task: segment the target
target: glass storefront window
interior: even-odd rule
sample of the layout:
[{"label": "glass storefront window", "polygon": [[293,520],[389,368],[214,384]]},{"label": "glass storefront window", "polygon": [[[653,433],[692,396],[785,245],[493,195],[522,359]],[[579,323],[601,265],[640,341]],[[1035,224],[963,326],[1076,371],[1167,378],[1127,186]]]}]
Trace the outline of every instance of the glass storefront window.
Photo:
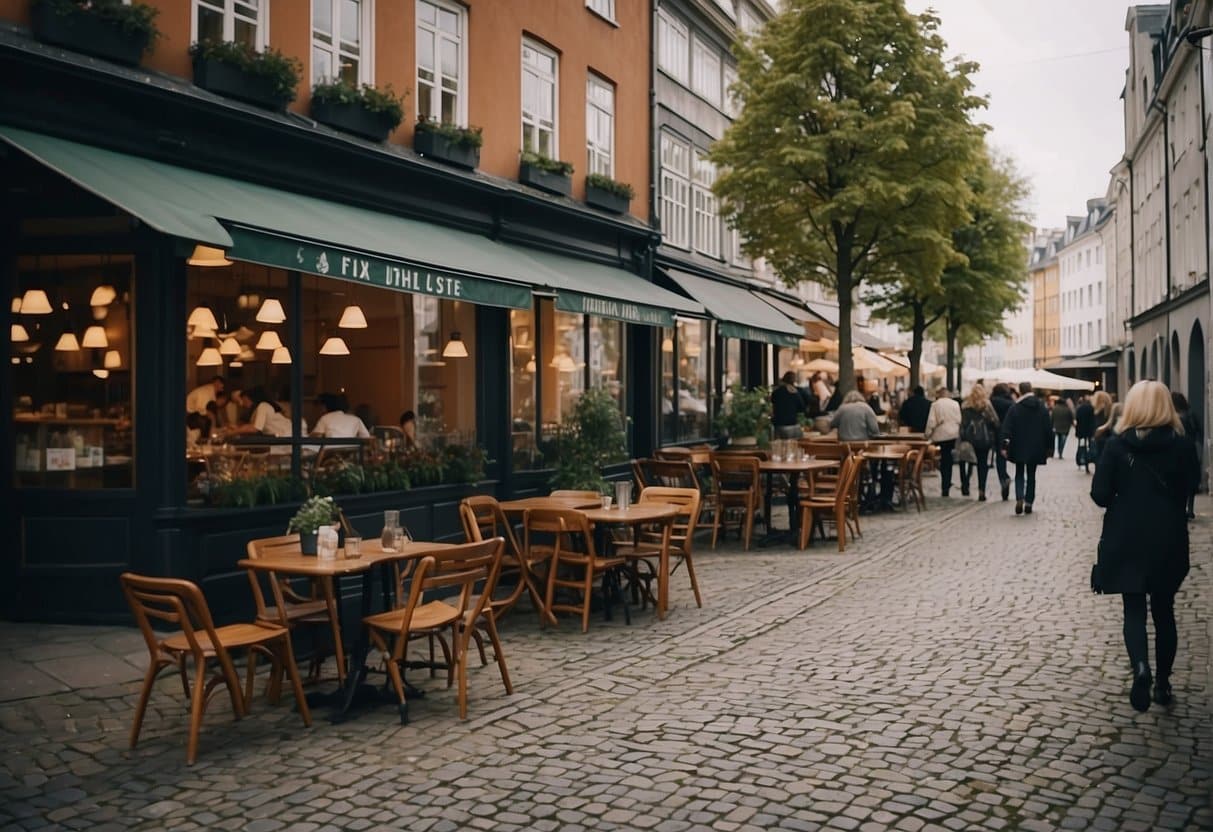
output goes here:
[{"label": "glass storefront window", "polygon": [[675,443],[678,437],[677,422],[678,417],[675,408],[675,399],[676,383],[674,370],[675,354],[675,330],[671,328],[662,328],[660,345],[661,365],[661,438],[664,443]]},{"label": "glass storefront window", "polygon": [[129,256],[69,255],[18,258],[15,294],[11,301],[10,370],[14,400],[13,427],[15,486],[81,489],[133,487],[133,258]]},{"label": "glass storefront window", "polygon": [[681,320],[677,322],[678,354],[678,386],[679,440],[684,441],[705,438],[709,435],[709,420],[708,416],[710,351],[709,346],[709,323],[702,320]]},{"label": "glass storefront window", "polygon": [[543,457],[538,448],[536,430],[536,403],[535,399],[537,367],[535,317],[532,310],[516,310],[510,310],[511,336],[510,342],[511,356],[511,427],[513,466],[516,471],[543,468]]},{"label": "glass storefront window", "polygon": [[584,315],[555,310],[553,302],[540,301],[541,359],[538,367],[542,385],[542,403],[541,446],[553,440],[559,425],[566,415],[570,413],[584,390],[586,374],[584,320]]},{"label": "glass storefront window", "polygon": [[621,412],[626,413],[625,380],[625,323],[591,316],[588,321],[590,386],[594,388],[603,388],[609,391],[620,407]]},{"label": "glass storefront window", "polygon": [[716,399],[717,405],[715,416],[718,417],[729,402],[732,386],[742,384],[742,361],[741,340],[734,338],[721,338],[722,352],[720,366],[720,376]]}]

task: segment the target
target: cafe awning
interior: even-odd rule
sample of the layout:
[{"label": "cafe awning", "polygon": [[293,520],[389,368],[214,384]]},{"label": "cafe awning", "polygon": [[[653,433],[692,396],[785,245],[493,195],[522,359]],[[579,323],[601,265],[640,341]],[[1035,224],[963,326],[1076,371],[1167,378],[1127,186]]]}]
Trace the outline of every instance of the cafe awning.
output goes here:
[{"label": "cafe awning", "polygon": [[785,298],[766,291],[754,292],[754,294],[777,311],[792,320],[801,323],[803,328],[803,337],[813,341],[820,340],[823,336],[836,334],[837,327],[822,316],[810,309],[804,304],[798,301]]},{"label": "cafe awning", "polygon": [[0,125],[0,138],[93,194],[140,219],[154,230],[186,240],[223,248],[231,258],[401,291],[502,307],[530,308],[533,290],[557,281],[523,250],[469,232],[250,183]]},{"label": "cafe awning", "polygon": [[701,303],[711,315],[719,321],[719,331],[721,336],[768,343],[783,347],[796,347],[804,333],[803,327],[779,312],[747,289],[740,286],[704,278],[667,267],[665,272],[669,279],[690,296]]}]

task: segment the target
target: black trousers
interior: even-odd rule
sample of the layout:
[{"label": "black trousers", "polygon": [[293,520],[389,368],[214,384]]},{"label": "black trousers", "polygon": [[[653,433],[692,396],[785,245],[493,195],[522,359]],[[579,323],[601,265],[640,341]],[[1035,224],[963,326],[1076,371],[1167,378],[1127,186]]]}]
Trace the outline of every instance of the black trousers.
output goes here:
[{"label": "black trousers", "polygon": [[976,450],[977,461],[975,464],[960,462],[960,477],[962,485],[964,491],[968,492],[972,472],[976,468],[978,492],[985,493],[990,465],[989,459],[990,455],[989,451]]},{"label": "black trousers", "polygon": [[957,440],[948,440],[936,443],[940,453],[939,468],[941,479],[941,493],[946,496],[950,490],[952,480],[953,458],[953,451]]},{"label": "black trousers", "polygon": [[[1151,593],[1148,598],[1155,629],[1155,647],[1156,657],[1155,674],[1158,679],[1167,679],[1171,674],[1177,650],[1178,639],[1174,608],[1174,594]],[[1147,594],[1127,594],[1123,596],[1124,616],[1123,634],[1130,660],[1134,666],[1139,662],[1149,662],[1147,630],[1146,626]]]}]

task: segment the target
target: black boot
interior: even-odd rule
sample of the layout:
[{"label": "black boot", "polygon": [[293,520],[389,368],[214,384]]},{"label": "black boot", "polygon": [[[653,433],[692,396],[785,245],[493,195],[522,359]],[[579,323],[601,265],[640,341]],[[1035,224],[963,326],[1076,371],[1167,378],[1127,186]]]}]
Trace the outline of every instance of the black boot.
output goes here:
[{"label": "black boot", "polygon": [[1142,661],[1134,663],[1134,670],[1133,681],[1129,697],[1132,707],[1139,712],[1144,712],[1148,710],[1150,703],[1150,689],[1152,678],[1149,663]]},{"label": "black boot", "polygon": [[1153,699],[1155,703],[1166,706],[1171,704],[1173,697],[1172,688],[1168,678],[1160,675],[1157,680],[1154,686],[1154,694]]},{"label": "black boot", "polygon": [[1001,482],[1001,499],[1006,502],[1009,498],[1010,487],[1011,483],[1009,479],[1006,479]]}]

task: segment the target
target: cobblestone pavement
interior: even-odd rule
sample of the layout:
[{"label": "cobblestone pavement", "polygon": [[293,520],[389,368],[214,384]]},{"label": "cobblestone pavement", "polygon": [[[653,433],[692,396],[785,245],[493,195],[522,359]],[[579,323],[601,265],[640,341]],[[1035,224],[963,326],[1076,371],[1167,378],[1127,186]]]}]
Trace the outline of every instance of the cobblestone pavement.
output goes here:
[{"label": "cobblestone pavement", "polygon": [[412,724],[402,727],[388,706],[333,727],[317,709],[315,727],[305,730],[288,706],[256,701],[251,717],[234,724],[222,698],[216,698],[204,726],[198,764],[184,765],[186,709],[172,678],[158,688],[137,750],[125,748],[137,684],[111,684],[0,704],[0,828],[305,830],[612,829],[1106,830],[1213,829],[1213,730],[1210,684],[1213,519],[1193,524],[1193,570],[1176,604],[1182,630],[1174,706],[1137,715],[1127,703],[1128,668],[1120,636],[1119,599],[1094,596],[1085,589],[1100,516],[1085,495],[1089,480],[1066,462],[1042,470],[1036,514],[1015,518],[1006,503],[933,498],[929,511],[864,519],[864,538],[842,554],[820,543],[810,551],[706,549],[697,558],[706,607],[696,610],[681,572],[674,581],[674,610],[664,623],[641,611],[630,626],[595,618],[585,637],[572,624],[541,632],[527,609],[512,614],[502,632],[517,692],[507,697],[492,666],[471,671],[469,720],[457,720],[453,695],[435,680],[416,678],[430,693],[412,705]]}]

